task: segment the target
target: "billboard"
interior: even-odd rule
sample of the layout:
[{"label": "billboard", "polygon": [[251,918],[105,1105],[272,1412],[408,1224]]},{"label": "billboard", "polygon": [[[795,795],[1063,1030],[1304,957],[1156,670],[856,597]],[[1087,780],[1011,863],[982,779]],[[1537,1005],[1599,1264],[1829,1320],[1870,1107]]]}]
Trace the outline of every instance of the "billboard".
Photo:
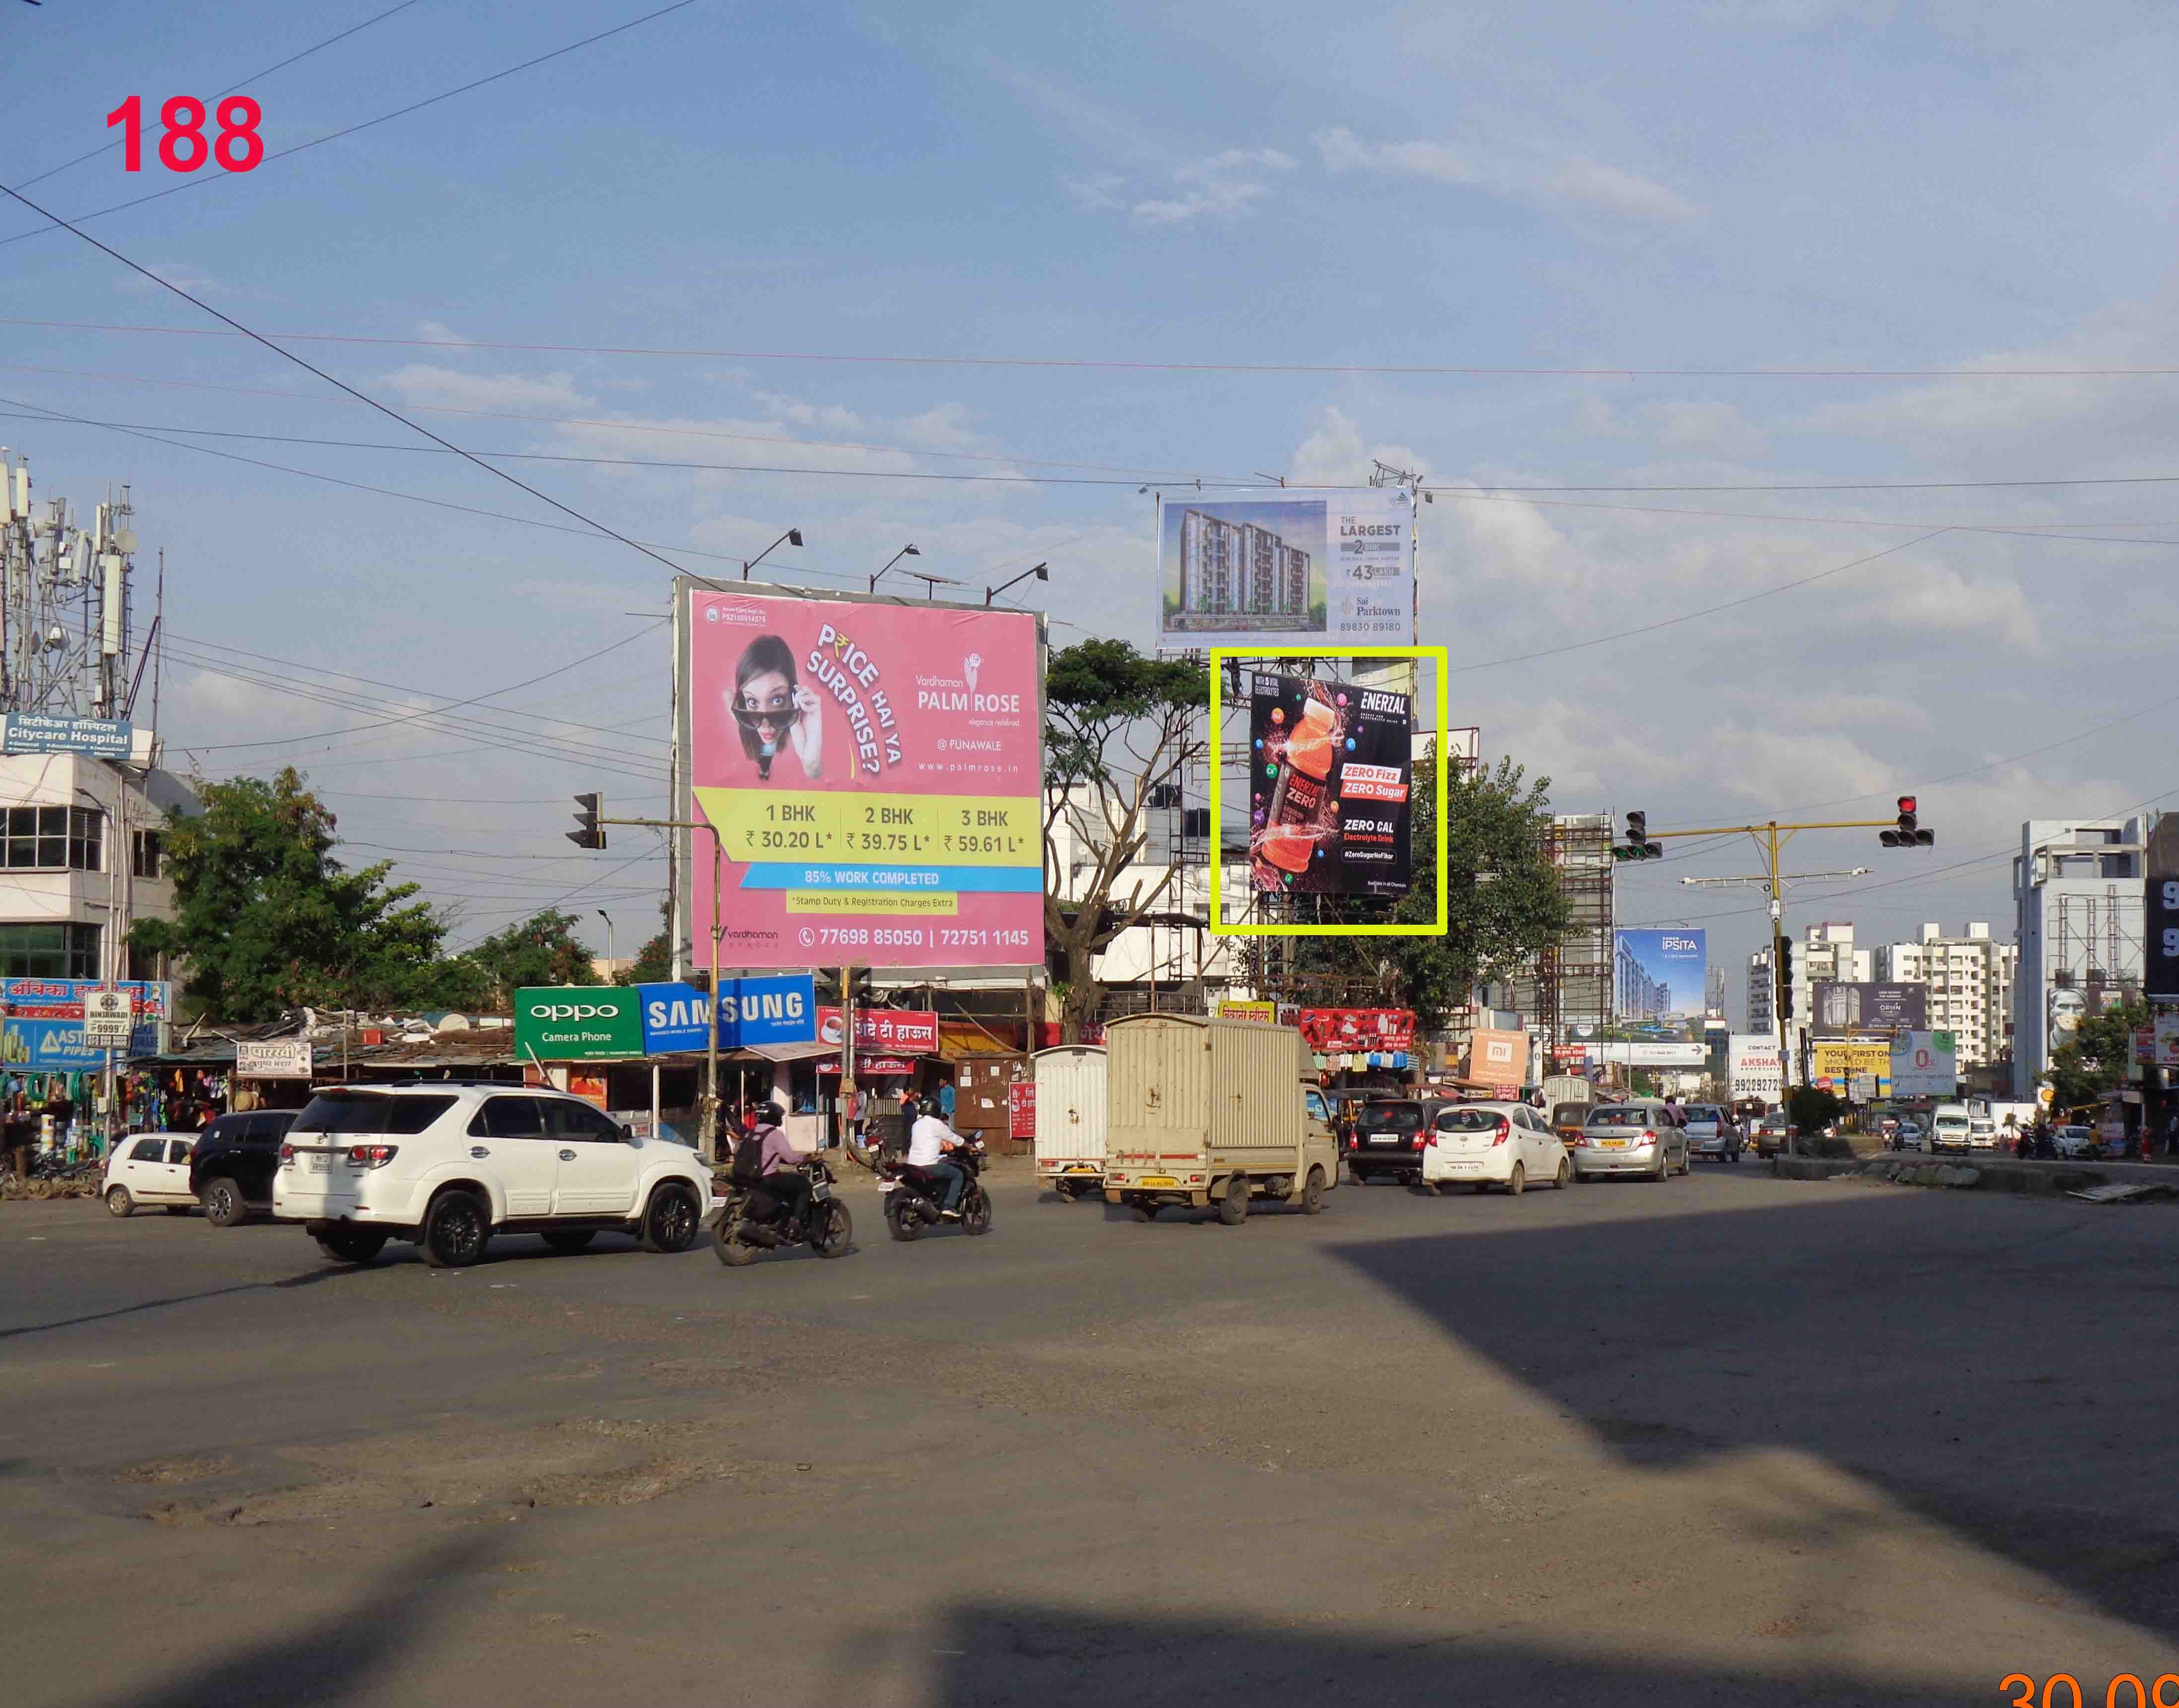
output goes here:
[{"label": "billboard", "polygon": [[0,718],[0,750],[9,755],[74,752],[97,757],[129,759],[134,749],[132,726],[126,722],[17,711]]},{"label": "billboard", "polygon": [[1614,1012],[1620,1020],[1659,1021],[1668,1019],[1693,1017],[1698,1029],[1689,1035],[1698,1036],[1706,1000],[1706,933],[1701,930],[1618,930],[1615,934],[1614,975]]},{"label": "billboard", "polygon": [[1890,1046],[1890,1093],[1896,1097],[1951,1096],[1957,1092],[1956,1035],[1951,1031],[1914,1030],[1894,1038]]},{"label": "billboard", "polygon": [[1293,1020],[1313,1053],[1358,1053],[1411,1051],[1414,1047],[1417,1018],[1413,1011],[1394,1008],[1300,1008]]},{"label": "billboard", "polygon": [[1730,1096],[1735,1098],[1759,1096],[1775,1103],[1785,1096],[1783,1064],[1778,1038],[1768,1034],[1734,1034],[1729,1037],[1727,1076]]},{"label": "billboard", "polygon": [[[2179,877],[2151,877],[2145,881],[2143,927],[2143,993],[2153,999],[2179,999]],[[2179,814],[2165,816],[2179,824]]]},{"label": "billboard", "polygon": [[1411,887],[1410,791],[1412,696],[1335,680],[1259,671],[1250,674],[1250,847],[1252,880],[1256,891],[1397,898]]},{"label": "billboard", "polygon": [[165,981],[122,981],[113,986],[96,980],[20,977],[0,979],[0,1066],[48,1071],[77,1071],[104,1067],[107,1057],[103,1048],[87,1045],[83,1034],[85,993],[115,988],[132,993],[135,1023],[126,1054],[137,1057],[156,1055],[162,1047],[162,1030],[170,1013],[170,985]]},{"label": "billboard", "polygon": [[1819,1089],[1832,1090],[1846,1096],[1855,1075],[1866,1074],[1875,1079],[1877,1096],[1891,1095],[1891,1044],[1885,1042],[1864,1043],[1818,1041],[1810,1044],[1811,1079]]},{"label": "billboard", "polygon": [[1811,991],[1811,1032],[1818,1035],[1841,1035],[1866,1031],[1911,1032],[1927,1029],[1927,986],[1922,984],[1816,981]]},{"label": "billboard", "polygon": [[645,1053],[639,989],[627,986],[519,987],[514,994],[515,1048],[517,1055],[541,1061],[618,1060],[639,1057]]},{"label": "billboard", "polygon": [[1325,641],[1326,656],[1335,656],[1341,643],[1372,645],[1413,645],[1414,627],[1413,498],[1403,488],[1280,490],[1274,495],[1232,498],[1185,495],[1157,499],[1159,648],[1167,651]]},{"label": "billboard", "polygon": [[1527,1079],[1530,1041],[1526,1031],[1477,1030],[1471,1035],[1468,1079],[1487,1084],[1503,1096],[1517,1096]]},{"label": "billboard", "polygon": [[[721,1050],[815,1040],[816,1016],[812,975],[804,974],[721,980],[716,1008]],[[687,983],[649,983],[636,986],[640,1000],[645,1054],[705,1051],[709,1009],[703,993]]]},{"label": "billboard", "polygon": [[[1039,965],[1044,958],[1039,620],[1030,613],[688,590],[686,717],[692,794],[724,848],[722,961],[734,967]],[[708,850],[694,838],[689,898],[694,942],[707,942],[711,909]]]}]

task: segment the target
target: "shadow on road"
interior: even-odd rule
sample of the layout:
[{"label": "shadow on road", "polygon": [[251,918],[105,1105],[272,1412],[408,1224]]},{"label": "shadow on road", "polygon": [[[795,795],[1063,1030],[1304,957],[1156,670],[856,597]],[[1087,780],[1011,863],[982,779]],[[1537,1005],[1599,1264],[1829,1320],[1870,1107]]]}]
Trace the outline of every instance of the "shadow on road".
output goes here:
[{"label": "shadow on road", "polygon": [[1803,1661],[1786,1672],[1686,1662],[1665,1653],[1605,1657],[1507,1639],[1503,1635],[1319,1633],[1177,1617],[1119,1619],[1063,1607],[1001,1603],[959,1611],[932,1637],[930,1656],[843,1658],[843,1703],[890,1661],[927,1667],[933,1685],[925,1700],[943,1708],[1035,1702],[1040,1708],[1107,1708],[1113,1703],[1257,1708],[1446,1708],[1446,1705],[1579,1704],[1583,1708],[1654,1708],[1661,1704],[1794,1704],[1796,1708],[1966,1708],[1997,1700],[1995,1672],[1984,1689],[1916,1689],[1891,1680],[1819,1671]]},{"label": "shadow on road", "polygon": [[2170,1264],[2116,1274],[2091,1226],[2054,1218],[2045,1232],[2023,1238],[2019,1222],[1972,1212],[1933,1218],[1918,1195],[1810,1185],[1841,1200],[1339,1244],[1332,1254],[1577,1418],[1630,1465],[1679,1470],[1756,1447],[1798,1450],[1847,1468],[1911,1508],[2144,1628],[2179,1637],[2179,1498],[2155,1463],[2179,1403],[2179,1274]]},{"label": "shadow on road", "polygon": [[285,1290],[312,1286],[352,1271],[344,1267],[327,1266],[272,1281],[246,1282],[145,1301],[48,1322],[0,1329],[0,1340],[54,1331],[210,1299],[264,1290]]},{"label": "shadow on road", "polygon": [[418,1646],[459,1600],[459,1579],[486,1563],[501,1548],[497,1534],[481,1530],[445,1542],[403,1560],[381,1575],[374,1589],[351,1605],[305,1625],[290,1623],[272,1608],[263,1619],[234,1618],[227,1628],[266,1634],[242,1641],[223,1657],[181,1670],[158,1688],[87,1698],[86,1708],[238,1708],[238,1705],[332,1705],[384,1698],[385,1675],[405,1652]]}]

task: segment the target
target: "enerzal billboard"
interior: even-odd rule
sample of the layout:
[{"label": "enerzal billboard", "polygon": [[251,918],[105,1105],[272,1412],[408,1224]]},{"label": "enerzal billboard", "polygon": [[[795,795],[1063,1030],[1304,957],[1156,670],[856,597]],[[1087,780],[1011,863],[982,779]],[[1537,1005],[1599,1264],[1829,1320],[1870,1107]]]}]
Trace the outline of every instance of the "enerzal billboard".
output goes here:
[{"label": "enerzal billboard", "polygon": [[1160,600],[1157,645],[1164,651],[1325,643],[1326,655],[1336,655],[1338,645],[1412,645],[1415,605],[1412,496],[1399,487],[1276,492],[1230,498],[1194,494],[1158,497],[1156,513]]},{"label": "enerzal billboard", "polygon": [[1614,978],[1614,1012],[1621,1022],[1657,1022],[1670,1018],[1693,1020],[1699,1035],[1706,998],[1706,935],[1703,930],[1620,930],[1615,933]]},{"label": "enerzal billboard", "polygon": [[[694,797],[724,847],[722,962],[737,967],[1040,965],[1044,958],[1040,714],[1038,619],[1027,612],[688,590],[688,742]],[[707,942],[713,911],[706,838],[696,837],[689,870],[693,942]]]},{"label": "enerzal billboard", "polygon": [[[107,1057],[104,1048],[87,1048],[83,1042],[84,992],[107,987],[95,980],[23,978],[0,979],[0,1067],[59,1072],[103,1068]],[[138,1057],[158,1054],[161,1046],[160,1028],[169,1017],[171,986],[166,981],[122,981],[117,987],[133,993],[135,1020],[129,1050],[117,1054]]]},{"label": "enerzal billboard", "polygon": [[1254,886],[1259,892],[1347,894],[1397,898],[1411,887],[1410,793],[1412,761],[1411,697],[1402,693],[1294,675],[1251,673],[1250,850]]}]

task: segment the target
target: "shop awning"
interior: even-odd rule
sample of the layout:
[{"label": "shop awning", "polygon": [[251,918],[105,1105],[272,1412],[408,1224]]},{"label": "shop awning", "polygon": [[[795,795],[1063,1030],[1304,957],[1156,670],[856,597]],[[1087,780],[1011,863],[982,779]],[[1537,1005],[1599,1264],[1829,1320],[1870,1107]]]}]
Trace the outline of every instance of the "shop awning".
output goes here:
[{"label": "shop awning", "polygon": [[748,1046],[730,1052],[727,1060],[764,1061],[777,1064],[828,1057],[837,1057],[840,1052],[838,1045],[813,1041],[804,1042]]}]

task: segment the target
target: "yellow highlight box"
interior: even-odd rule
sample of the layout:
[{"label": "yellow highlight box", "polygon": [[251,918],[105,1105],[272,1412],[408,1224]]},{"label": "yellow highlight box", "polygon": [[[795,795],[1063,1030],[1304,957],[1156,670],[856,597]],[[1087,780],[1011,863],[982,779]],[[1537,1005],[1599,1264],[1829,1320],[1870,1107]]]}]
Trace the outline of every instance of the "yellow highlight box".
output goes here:
[{"label": "yellow highlight box", "polygon": [[786,913],[838,914],[875,914],[891,915],[917,914],[955,916],[959,913],[958,892],[790,891],[784,895]]},{"label": "yellow highlight box", "polygon": [[706,817],[718,829],[726,857],[737,861],[851,860],[871,864],[1042,867],[1041,802],[1035,797],[933,795],[698,787],[694,792]]},{"label": "yellow highlight box", "polygon": [[1435,916],[1430,924],[1369,923],[1333,925],[1271,924],[1251,925],[1227,923],[1223,915],[1221,826],[1222,762],[1219,758],[1222,705],[1223,665],[1228,659],[1240,662],[1288,658],[1401,659],[1435,662],[1435,739],[1433,743],[1437,799],[1442,814],[1448,776],[1446,741],[1449,722],[1449,651],[1444,646],[1344,647],[1333,642],[1284,648],[1212,648],[1209,652],[1210,731],[1214,759],[1210,770],[1210,929],[1214,935],[1230,936],[1443,936],[1448,930],[1448,865],[1446,838],[1438,838],[1435,880]]}]

